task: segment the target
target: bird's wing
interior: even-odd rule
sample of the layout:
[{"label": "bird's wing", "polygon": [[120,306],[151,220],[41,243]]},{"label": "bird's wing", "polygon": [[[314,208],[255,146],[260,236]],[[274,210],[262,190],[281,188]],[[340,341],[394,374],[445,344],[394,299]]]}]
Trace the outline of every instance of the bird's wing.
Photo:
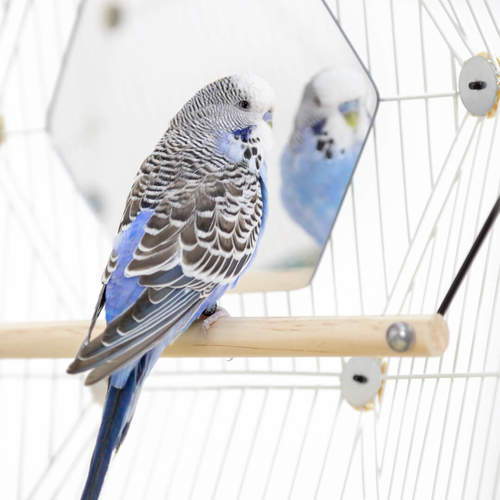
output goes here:
[{"label": "bird's wing", "polygon": [[144,196],[148,188],[152,183],[157,175],[158,172],[154,164],[150,159],[155,155],[153,154],[142,163],[137,173],[127,199],[118,230],[119,233],[128,227],[141,210]]},{"label": "bird's wing", "polygon": [[[216,287],[229,285],[240,275],[250,260],[255,249],[261,224],[263,208],[259,181],[235,166],[221,173],[206,175],[202,182],[190,183],[183,178],[176,179],[167,190],[148,222],[143,235],[125,271],[126,277],[138,277],[140,283],[145,289],[135,303],[107,325],[104,331],[93,340],[85,342],[67,371],[74,373],[94,369],[87,381],[92,383],[108,375],[120,367],[134,360],[159,343],[167,333],[173,340],[189,323]],[[112,272],[113,264],[107,266]]]},{"label": "bird's wing", "polygon": [[[146,160],[141,165],[135,178],[127,199],[121,221],[118,229],[118,233],[123,232],[132,222],[141,210],[141,202],[148,185],[154,176],[152,169],[151,163]],[[113,249],[109,258],[101,279],[102,285],[86,337],[84,341],[83,345],[87,344],[90,340],[95,324],[105,304],[106,298],[106,286],[118,263],[118,255],[115,249]]]}]

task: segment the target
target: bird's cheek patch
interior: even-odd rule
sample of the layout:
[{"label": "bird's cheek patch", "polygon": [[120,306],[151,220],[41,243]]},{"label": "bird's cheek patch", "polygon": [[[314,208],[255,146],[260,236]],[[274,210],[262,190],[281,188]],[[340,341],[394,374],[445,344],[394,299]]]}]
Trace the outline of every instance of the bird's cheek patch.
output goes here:
[{"label": "bird's cheek patch", "polygon": [[245,143],[248,142],[251,132],[252,127],[248,127],[244,128],[233,131],[233,135],[234,139],[239,140],[240,140]]},{"label": "bird's cheek patch", "polygon": [[314,135],[325,135],[326,133],[323,129],[326,123],[326,119],[322,119],[312,125],[311,128]]},{"label": "bird's cheek patch", "polygon": [[239,136],[235,138],[234,134],[231,134],[220,137],[218,144],[218,152],[224,156],[227,160],[233,163],[237,163],[243,159],[243,154],[245,147],[245,145]]}]

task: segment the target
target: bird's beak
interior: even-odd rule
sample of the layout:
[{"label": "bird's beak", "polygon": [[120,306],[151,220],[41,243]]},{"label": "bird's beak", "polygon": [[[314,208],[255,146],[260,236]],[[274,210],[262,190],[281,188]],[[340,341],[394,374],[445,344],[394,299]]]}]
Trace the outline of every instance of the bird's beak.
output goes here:
[{"label": "bird's beak", "polygon": [[346,122],[351,128],[355,129],[359,123],[359,119],[360,115],[359,116],[360,103],[358,98],[353,100],[347,101],[340,104],[338,108],[342,114]]},{"label": "bird's beak", "polygon": [[273,121],[273,111],[274,110],[270,109],[263,115],[263,120],[271,127],[272,127]]},{"label": "bird's beak", "polygon": [[359,120],[359,112],[355,111],[351,111],[344,114],[344,118],[349,126],[353,129],[357,127]]}]

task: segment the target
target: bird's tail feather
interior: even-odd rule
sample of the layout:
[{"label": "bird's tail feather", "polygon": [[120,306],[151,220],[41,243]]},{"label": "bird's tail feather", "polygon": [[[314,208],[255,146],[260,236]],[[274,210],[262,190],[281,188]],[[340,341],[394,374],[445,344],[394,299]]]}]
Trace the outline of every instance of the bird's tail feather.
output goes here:
[{"label": "bird's tail feather", "polygon": [[97,500],[101,491],[113,451],[117,448],[122,441],[124,434],[124,430],[128,427],[130,412],[134,405],[137,385],[137,375],[136,370],[132,370],[125,385],[120,389],[109,384],[102,419],[94,451],[92,457],[88,475],[82,495],[81,500]]}]

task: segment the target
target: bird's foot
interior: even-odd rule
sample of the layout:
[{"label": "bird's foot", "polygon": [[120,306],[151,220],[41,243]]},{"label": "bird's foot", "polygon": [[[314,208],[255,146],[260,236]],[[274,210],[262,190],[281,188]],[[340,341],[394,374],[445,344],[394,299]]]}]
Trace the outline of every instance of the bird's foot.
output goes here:
[{"label": "bird's foot", "polygon": [[224,317],[229,317],[230,315],[224,308],[218,307],[216,304],[206,309],[202,314],[204,318],[202,321],[202,334],[207,335],[210,327],[216,322],[220,319]]}]

